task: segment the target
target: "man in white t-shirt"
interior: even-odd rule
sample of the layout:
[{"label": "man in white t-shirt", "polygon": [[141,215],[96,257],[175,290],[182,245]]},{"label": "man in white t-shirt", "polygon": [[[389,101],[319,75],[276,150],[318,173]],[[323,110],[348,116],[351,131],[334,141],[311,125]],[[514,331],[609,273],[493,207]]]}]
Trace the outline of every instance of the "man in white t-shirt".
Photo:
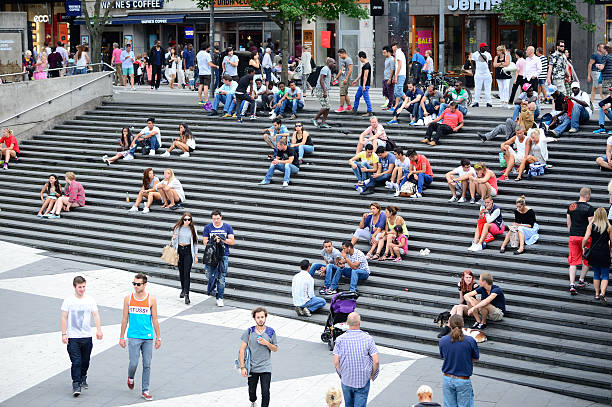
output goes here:
[{"label": "man in white t-shirt", "polygon": [[393,83],[395,84],[394,88],[395,106],[399,104],[400,99],[405,95],[403,90],[406,77],[406,60],[405,55],[397,42],[392,44],[393,53],[395,60],[395,68],[394,72]]},{"label": "man in white t-shirt", "polygon": [[397,147],[394,151],[395,161],[395,165],[392,172],[390,180],[385,182],[385,187],[392,190],[396,190],[396,184],[399,188],[399,183],[403,180],[404,176],[409,173],[410,167],[410,159],[405,155],[404,151],[401,147]]},{"label": "man in white t-shirt", "polygon": [[573,102],[573,106],[571,114],[571,119],[568,117],[553,130],[559,135],[569,128],[569,133],[574,133],[578,131],[580,124],[584,124],[590,120],[592,112],[590,96],[586,91],[581,91],[579,82],[573,82],[571,85],[571,92],[569,99]]},{"label": "man in white t-shirt", "polygon": [[[209,101],[209,87],[211,83],[211,68],[219,69],[219,67],[212,62],[210,51],[210,44],[201,43],[200,50],[197,54],[196,57],[198,69],[199,81],[198,94],[199,104],[202,105],[205,111],[212,111],[212,105]],[[203,101],[202,94],[204,94],[204,99]]]},{"label": "man in white t-shirt", "polygon": [[155,118],[149,118],[147,121],[147,126],[142,129],[133,139],[129,152],[130,154],[125,157],[124,160],[129,160],[134,159],[134,153],[139,145],[142,147],[143,154],[145,154],[148,147],[149,151],[148,155],[153,156],[155,155],[156,150],[160,148],[162,142],[160,129],[155,124]]},{"label": "man in white t-shirt", "polygon": [[[461,203],[466,202],[466,195],[468,188],[468,181],[471,176],[476,178],[476,173],[469,160],[467,159],[462,159],[459,167],[456,168],[446,173],[445,176],[452,195],[448,202],[457,202]],[[461,194],[461,198],[457,198],[457,193]]]},{"label": "man in white t-shirt", "polygon": [[88,385],[86,380],[90,361],[90,357],[93,346],[92,337],[91,317],[93,316],[96,327],[96,339],[101,340],[103,336],[100,317],[95,300],[89,296],[85,294],[86,286],[86,281],[82,276],[78,276],[73,279],[74,295],[67,297],[63,302],[61,306],[61,322],[62,342],[67,345],[67,350],[72,364],[71,369],[73,396],[78,397],[83,389],[87,389]]},{"label": "man in white t-shirt", "polygon": [[487,50],[487,44],[483,42],[479,44],[479,51],[472,53],[471,61],[472,69],[474,73],[475,89],[475,95],[472,107],[478,107],[482,90],[484,86],[485,98],[487,107],[492,107],[491,92],[492,81],[491,66],[492,56]]}]

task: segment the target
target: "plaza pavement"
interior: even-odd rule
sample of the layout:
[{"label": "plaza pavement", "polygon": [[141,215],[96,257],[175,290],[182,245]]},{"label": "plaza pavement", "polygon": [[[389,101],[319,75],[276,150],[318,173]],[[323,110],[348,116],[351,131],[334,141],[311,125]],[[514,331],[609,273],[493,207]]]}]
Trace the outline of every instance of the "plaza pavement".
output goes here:
[{"label": "plaza pavement", "polygon": [[[0,310],[0,365],[3,371],[0,386],[0,406],[130,406],[147,402],[140,398],[140,366],[136,376],[134,391],[126,387],[127,351],[118,345],[123,295],[130,294],[133,275],[129,270],[108,269],[91,264],[62,259],[60,255],[0,241]],[[249,310],[234,308],[229,300],[224,308],[216,308],[214,299],[198,293],[191,294],[192,305],[187,306],[178,297],[178,291],[153,278],[147,289],[158,298],[162,347],[153,354],[150,391],[156,400],[148,403],[154,406],[249,406],[245,379],[239,376],[233,365],[243,330],[253,324]],[[271,391],[271,406],[324,407],[324,395],[330,386],[339,386],[339,380],[334,371],[331,353],[320,340],[321,326],[300,320],[270,316],[267,323],[277,331],[279,351],[273,355],[273,379]],[[72,279],[77,273],[87,278],[87,293],[97,301],[102,320],[104,339],[95,341],[88,377],[89,389],[76,399],[71,396],[70,362],[61,338],[59,324],[62,299],[73,294]],[[380,347],[381,373],[370,389],[369,407],[408,407],[415,403],[415,392],[419,385],[428,383],[434,390],[434,401],[442,402],[440,360],[401,351]],[[479,376],[477,363],[473,379],[476,407],[592,407],[598,404]],[[231,263],[228,278],[231,281]]]}]

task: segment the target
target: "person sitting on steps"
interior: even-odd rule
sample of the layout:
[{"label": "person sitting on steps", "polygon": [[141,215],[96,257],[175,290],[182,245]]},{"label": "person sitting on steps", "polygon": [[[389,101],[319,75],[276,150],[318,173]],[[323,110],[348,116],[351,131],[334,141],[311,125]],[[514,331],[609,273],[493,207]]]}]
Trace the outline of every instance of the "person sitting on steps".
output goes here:
[{"label": "person sitting on steps", "polygon": [[182,205],[185,201],[185,194],[181,182],[175,176],[173,170],[168,168],[164,172],[164,179],[159,184],[155,185],[155,188],[159,193],[163,202],[162,208],[168,208],[172,210],[181,209]]},{"label": "person sitting on steps", "polygon": [[411,164],[410,160],[404,153],[403,148],[399,147],[394,150],[395,162],[395,166],[391,176],[390,180],[385,183],[387,189],[395,189],[399,188],[399,184],[407,173],[409,172]]},{"label": "person sitting on steps", "polygon": [[494,235],[498,235],[504,233],[505,227],[501,211],[501,209],[495,204],[494,204],[492,196],[486,195],[484,199],[484,204],[480,208],[479,218],[475,229],[473,242],[468,251],[480,251],[484,249],[487,243],[494,240]]},{"label": "person sitting on steps", "polygon": [[[466,201],[466,194],[469,188],[469,181],[470,177],[476,178],[476,172],[471,165],[470,160],[464,158],[460,162],[460,166],[446,173],[445,177],[452,195],[448,202],[457,202],[462,203]],[[457,194],[460,194],[460,198],[457,198]]]},{"label": "person sitting on steps", "polygon": [[474,165],[476,176],[471,175],[469,178],[469,186],[471,199],[470,200],[470,204],[476,204],[475,197],[477,192],[481,197],[481,199],[487,196],[495,197],[498,193],[497,179],[493,171],[487,168],[483,162],[480,162]]},{"label": "person sitting on steps", "polygon": [[102,161],[109,165],[114,162],[120,159],[127,157],[130,153],[130,148],[133,139],[133,135],[130,129],[126,127],[123,127],[121,136],[118,140],[120,147],[121,151],[117,152],[113,157],[109,158],[107,154],[102,157]]},{"label": "person sitting on steps", "polygon": [[363,186],[358,187],[357,190],[363,195],[373,194],[377,185],[381,185],[389,181],[395,166],[395,156],[391,154],[382,146],[378,146],[376,152],[379,159],[378,169],[370,178],[364,181]]},{"label": "person sitting on steps", "polygon": [[310,264],[308,260],[305,259],[300,262],[300,271],[292,277],[292,300],[298,316],[303,316],[310,317],[312,313],[326,305],[325,299],[315,296],[314,289],[314,279],[309,273]]},{"label": "person sitting on steps", "polygon": [[182,158],[187,158],[191,155],[189,154],[194,151],[196,147],[195,139],[192,133],[187,124],[181,123],[179,126],[179,135],[173,142],[169,149],[160,156],[163,157],[170,157],[171,151],[177,148],[183,152],[180,156]]},{"label": "person sitting on steps", "polygon": [[536,216],[534,211],[526,205],[525,196],[523,195],[516,199],[516,208],[514,211],[515,221],[506,235],[505,239],[500,249],[500,253],[504,253],[506,245],[509,243],[513,233],[515,233],[519,243],[519,248],[513,253],[517,255],[523,253],[525,244],[530,245],[535,244],[539,237],[539,226],[536,222]]},{"label": "person sitting on steps", "polygon": [[37,215],[37,216],[41,218],[48,214],[52,209],[57,199],[62,196],[62,191],[61,186],[58,179],[56,175],[51,174],[48,180],[41,189],[40,194],[40,198],[43,203]]},{"label": "person sitting on steps", "polygon": [[358,154],[363,150],[365,146],[369,144],[373,145],[374,152],[380,146],[386,147],[386,143],[387,139],[385,131],[383,127],[379,122],[377,116],[371,116],[370,119],[370,126],[360,134],[359,140],[356,149],[356,154]]},{"label": "person sitting on steps", "polygon": [[385,213],[387,221],[385,227],[385,232],[384,239],[380,239],[376,254],[380,255],[385,244],[386,243],[385,253],[383,257],[379,258],[380,261],[391,260],[393,259],[391,251],[391,243],[395,236],[394,230],[397,225],[402,226],[402,232],[405,236],[409,235],[404,219],[398,215],[399,207],[388,205],[385,210]]},{"label": "person sitting on steps", "polygon": [[[470,308],[467,303],[464,297],[467,293],[471,292],[480,286],[475,281],[474,275],[471,270],[466,269],[462,274],[461,279],[457,284],[459,293],[459,303],[453,306],[450,312],[451,316],[456,314],[464,316]],[[438,339],[450,333],[450,328],[447,324],[442,327],[440,332],[438,335]]]},{"label": "person sitting on steps", "polygon": [[130,160],[134,158],[134,154],[138,146],[141,146],[143,154],[149,149],[148,155],[154,156],[156,152],[161,146],[162,141],[160,129],[155,124],[155,118],[149,118],[147,121],[147,126],[142,129],[134,138],[130,147],[129,154],[123,159]]},{"label": "person sitting on steps", "polygon": [[272,161],[264,178],[258,185],[268,185],[270,183],[275,171],[278,171],[284,173],[284,175],[282,187],[288,187],[291,179],[291,175],[299,173],[299,162],[297,149],[287,146],[287,142],[283,139],[279,139],[276,144],[276,148],[274,152],[274,160]]},{"label": "person sitting on steps", "polygon": [[417,191],[409,198],[416,199],[422,198],[423,188],[433,182],[434,176],[430,163],[426,156],[422,154],[418,154],[415,149],[409,149],[406,154],[410,161],[410,168],[408,173],[397,187],[396,189],[395,196],[399,196],[401,192],[401,188],[405,182],[414,182],[417,186]]},{"label": "person sitting on steps", "polygon": [[351,166],[352,170],[356,177],[357,181],[356,188],[363,186],[365,181],[370,178],[375,172],[376,174],[379,164],[379,157],[374,153],[372,144],[365,145],[365,150],[357,154],[350,159],[347,163]]},{"label": "person sitting on steps", "polygon": [[64,210],[68,213],[73,208],[85,206],[85,192],[83,187],[80,183],[76,181],[76,175],[72,172],[66,172],[65,176],[66,186],[64,190],[64,195],[58,198],[55,203],[51,212],[47,215],[48,219],[59,219],[61,211]]},{"label": "person sitting on steps", "polygon": [[356,229],[351,240],[354,246],[360,240],[366,240],[372,245],[366,256],[367,259],[378,260],[379,254],[373,255],[378,245],[380,240],[384,238],[384,230],[386,222],[386,214],[381,211],[381,207],[378,203],[374,202],[369,205],[370,211],[363,214],[358,229]]},{"label": "person sitting on steps", "polygon": [[394,228],[394,238],[390,242],[391,247],[390,253],[395,256],[394,262],[400,262],[402,259],[402,255],[408,255],[408,236],[403,233],[403,227],[400,225],[396,225]]},{"label": "person sitting on steps", "polygon": [[[506,311],[506,303],[504,294],[501,288],[493,284],[493,276],[489,273],[481,273],[479,281],[479,287],[464,295],[464,297],[470,307],[467,312],[468,316],[473,315],[476,321],[472,328],[480,330],[485,329],[487,325],[487,320],[494,321],[501,321]],[[476,297],[477,293],[482,297],[479,301]]]},{"label": "person sitting on steps", "polygon": [[[13,130],[8,128],[3,130],[2,138],[0,136],[0,165],[2,165],[4,170],[8,170],[8,164],[11,159],[18,159],[20,152],[18,140],[16,138],[13,133]],[[4,142],[4,147],[1,146]]]},{"label": "person sitting on steps", "polygon": [[314,151],[314,145],[310,133],[304,129],[304,125],[300,122],[296,122],[294,126],[294,131],[291,140],[291,146],[298,149],[298,162],[303,165],[303,158],[305,153],[312,154]]},{"label": "person sitting on steps", "polygon": [[319,290],[319,294],[325,295],[327,290],[331,285],[332,278],[337,269],[344,267],[342,258],[339,250],[334,247],[332,240],[326,239],[323,243],[323,248],[320,253],[326,264],[318,263],[312,263],[308,272],[314,279],[315,273],[325,278],[323,287]]},{"label": "person sitting on steps", "polygon": [[520,165],[515,181],[521,181],[523,173],[528,166],[529,165],[535,163],[541,163],[546,165],[548,158],[548,142],[557,142],[559,139],[552,137],[544,136],[543,129],[534,129],[529,130],[527,134],[527,139],[525,147],[525,155]]},{"label": "person sitting on steps", "polygon": [[448,106],[441,114],[428,125],[425,137],[421,142],[434,146],[438,145],[440,138],[459,131],[464,126],[463,115],[457,108],[457,103],[453,101]]},{"label": "person sitting on steps", "polygon": [[135,202],[128,212],[138,212],[139,206],[143,199],[147,200],[145,207],[142,212],[144,214],[150,212],[150,207],[155,200],[162,200],[160,193],[156,190],[157,184],[161,181],[156,177],[152,168],[146,168],[143,173],[142,186],[137,198]]},{"label": "person sitting on steps", "polygon": [[357,287],[358,281],[367,279],[370,275],[370,271],[367,260],[363,252],[358,249],[355,249],[353,243],[350,241],[346,241],[342,243],[341,256],[346,263],[346,267],[337,270],[333,277],[331,286],[328,292],[330,294],[337,290],[341,275],[350,278],[350,292],[357,292]]},{"label": "person sitting on steps", "polygon": [[[291,145],[290,135],[288,130],[286,126],[282,124],[282,118],[275,118],[271,127],[262,130],[264,141],[274,150],[276,145],[279,140],[284,140],[287,145]],[[273,158],[273,154],[269,154],[267,158],[271,159]]]},{"label": "person sitting on steps", "polygon": [[508,176],[517,164],[521,164],[525,156],[527,141],[525,130],[522,126],[517,126],[515,135],[500,145],[500,148],[503,154],[506,164],[506,168],[497,181],[503,181],[508,180]]},{"label": "person sitting on steps", "polygon": [[224,107],[223,110],[225,113],[223,118],[231,117],[235,102],[235,93],[238,83],[232,79],[231,75],[225,74],[222,78],[223,85],[215,90],[215,95],[209,116],[215,116],[219,114],[217,110],[220,103],[223,103]]}]

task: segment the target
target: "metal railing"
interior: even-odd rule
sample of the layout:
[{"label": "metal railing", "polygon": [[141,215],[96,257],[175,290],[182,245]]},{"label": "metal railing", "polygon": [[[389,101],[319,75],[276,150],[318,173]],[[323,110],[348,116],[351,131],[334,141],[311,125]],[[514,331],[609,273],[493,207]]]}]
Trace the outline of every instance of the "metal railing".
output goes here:
[{"label": "metal railing", "polygon": [[[22,111],[7,118],[1,120],[0,124],[4,123],[15,118],[18,118],[22,115],[28,112],[46,104],[50,104],[56,99],[58,99],[75,91],[80,90],[84,87],[100,80],[115,73],[114,68],[113,70],[104,72],[104,74],[77,86],[51,98],[45,101],[41,102]],[[103,65],[108,67],[112,69],[113,67],[106,63],[98,63],[89,65]],[[57,69],[66,69],[64,68],[54,68]]]},{"label": "metal railing", "polygon": [[[58,68],[48,68],[41,72],[47,73],[52,71],[71,70],[81,69],[75,65],[73,66],[69,66]],[[27,70],[19,72],[4,74],[0,74],[0,78],[5,77],[10,77],[26,75],[29,74]],[[115,69],[111,66],[104,62],[100,62],[102,63],[87,64],[86,67],[90,67],[95,66],[102,65],[106,66],[110,68],[114,71]],[[73,74],[66,76],[75,76]],[[49,80],[49,77],[45,78]]]}]

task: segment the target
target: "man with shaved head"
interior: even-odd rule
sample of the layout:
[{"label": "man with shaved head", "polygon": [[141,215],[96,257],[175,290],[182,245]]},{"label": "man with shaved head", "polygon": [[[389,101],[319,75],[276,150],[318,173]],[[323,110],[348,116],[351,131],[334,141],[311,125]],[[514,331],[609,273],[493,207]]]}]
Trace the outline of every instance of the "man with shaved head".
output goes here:
[{"label": "man with shaved head", "polygon": [[359,313],[353,312],[347,316],[348,331],[338,338],[334,350],[334,363],[337,372],[341,379],[341,384],[345,402],[345,407],[359,407],[366,406],[367,402],[370,385],[370,380],[375,380],[378,375],[379,367],[379,360],[377,348],[372,337],[367,333],[360,329],[361,320]]},{"label": "man with shaved head", "polygon": [[542,66],[541,61],[539,57],[535,55],[535,49],[532,45],[526,48],[525,78],[531,85],[531,89],[537,90],[538,86],[538,78],[542,71]]}]

